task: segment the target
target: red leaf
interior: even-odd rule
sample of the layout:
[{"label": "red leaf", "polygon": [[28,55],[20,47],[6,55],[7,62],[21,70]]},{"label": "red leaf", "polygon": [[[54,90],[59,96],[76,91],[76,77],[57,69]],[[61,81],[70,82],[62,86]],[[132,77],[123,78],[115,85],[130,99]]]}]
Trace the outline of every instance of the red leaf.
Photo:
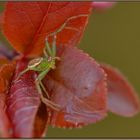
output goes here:
[{"label": "red leaf", "polygon": [[12,129],[11,124],[7,115],[6,108],[6,98],[7,94],[6,94],[8,91],[10,84],[11,80],[14,70],[14,64],[6,64],[0,67],[0,137],[3,138],[3,137],[7,138],[12,136]]},{"label": "red leaf", "polygon": [[106,116],[106,91],[105,76],[103,71],[95,61],[86,54],[74,47],[67,47],[69,46],[65,47],[59,48],[58,52],[58,56],[62,59],[57,63],[56,70],[50,72],[47,76],[44,82],[49,92],[52,96],[52,101],[60,105],[62,109],[60,113],[55,111],[53,112],[53,116],[51,121],[51,125],[55,126],[64,127],[77,127],[81,125],[86,125],[92,123],[93,123],[102,119]]},{"label": "red leaf", "polygon": [[[19,80],[15,81],[12,85],[8,99],[8,106],[7,110],[11,120],[13,126],[14,132],[14,137],[20,137],[25,138],[38,137],[42,136],[46,126],[46,124],[49,118],[48,115],[46,108],[45,106],[44,108],[44,104],[41,104],[39,95],[37,91],[34,83],[35,73],[31,71],[25,74]],[[16,78],[19,73],[20,72],[26,67],[27,63],[27,61],[23,60],[24,61],[20,61],[17,63],[17,67],[15,77]]]},{"label": "red leaf", "polygon": [[[92,9],[92,5],[91,2],[8,2],[5,12],[4,19],[3,29],[6,36],[15,49],[19,52],[28,55],[33,56],[41,54],[45,44],[45,39],[49,34],[54,32],[60,28],[65,22],[67,24],[66,25],[64,29],[57,35],[58,40],[57,41],[57,46],[61,45],[60,44],[60,43],[65,44],[73,44],[74,47],[80,39],[84,30],[85,26],[87,23],[88,16],[90,12],[90,9]],[[76,18],[71,18],[74,17]]]},{"label": "red leaf", "polygon": [[6,61],[7,64],[2,65],[0,68],[0,92],[3,93],[7,91],[9,87],[9,83],[11,82],[11,78],[13,74],[14,70],[14,63],[13,65],[11,61],[11,64],[8,64],[8,61]]},{"label": "red leaf", "polygon": [[6,57],[0,54],[0,66],[2,66],[4,64],[8,63],[9,61]]},{"label": "red leaf", "polygon": [[104,69],[108,76],[107,75],[108,91],[108,109],[112,112],[123,116],[130,117],[134,115],[140,111],[140,101],[137,94],[130,84],[128,82],[124,77],[119,71],[115,69],[110,66],[106,65],[102,65],[103,70]]}]

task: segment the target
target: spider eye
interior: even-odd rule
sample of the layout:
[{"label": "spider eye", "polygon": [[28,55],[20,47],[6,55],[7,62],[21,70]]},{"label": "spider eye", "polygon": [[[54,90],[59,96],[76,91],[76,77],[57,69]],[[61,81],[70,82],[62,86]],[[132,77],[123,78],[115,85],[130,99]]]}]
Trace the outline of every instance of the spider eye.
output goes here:
[{"label": "spider eye", "polygon": [[37,66],[42,62],[43,58],[41,57],[37,58],[36,58],[30,61],[28,65],[29,68],[33,68]]}]

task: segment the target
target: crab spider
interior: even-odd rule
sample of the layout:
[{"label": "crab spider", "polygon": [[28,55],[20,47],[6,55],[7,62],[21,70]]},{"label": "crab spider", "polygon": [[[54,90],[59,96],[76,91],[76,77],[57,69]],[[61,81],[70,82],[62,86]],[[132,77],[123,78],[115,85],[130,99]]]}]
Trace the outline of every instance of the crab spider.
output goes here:
[{"label": "crab spider", "polygon": [[[60,109],[59,105],[56,104],[50,100],[50,97],[43,84],[42,81],[50,70],[53,69],[55,69],[55,66],[56,60],[60,60],[59,57],[56,57],[56,36],[55,34],[53,41],[52,46],[49,45],[48,39],[46,39],[46,47],[44,49],[43,54],[44,52],[44,57],[42,57],[36,58],[30,61],[29,62],[27,68],[20,73],[19,74],[16,80],[20,79],[18,78],[20,77],[25,73],[29,71],[33,71],[38,72],[38,75],[35,81],[35,84],[42,101],[44,103],[51,108],[55,110],[59,111]],[[43,95],[43,91],[47,96],[47,97],[46,99]]]}]

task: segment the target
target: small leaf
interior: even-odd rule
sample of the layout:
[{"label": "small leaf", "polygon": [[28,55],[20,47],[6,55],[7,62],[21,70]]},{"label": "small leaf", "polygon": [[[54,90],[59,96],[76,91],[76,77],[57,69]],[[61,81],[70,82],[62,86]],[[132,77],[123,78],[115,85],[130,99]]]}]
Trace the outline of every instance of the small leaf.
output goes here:
[{"label": "small leaf", "polygon": [[[36,87],[34,83],[35,77],[36,74],[32,71],[30,71],[19,78],[19,80],[14,81],[11,87],[9,96],[8,97],[7,110],[13,126],[14,132],[14,137],[27,138],[37,137],[41,137],[45,130],[46,125],[49,118],[48,113],[46,107],[41,107],[43,106],[40,101],[40,97],[37,91]],[[16,78],[20,71],[21,72],[27,65],[27,61],[25,60],[21,60],[17,62],[16,70],[14,78]]]},{"label": "small leaf", "polygon": [[101,2],[92,2],[92,4],[95,11],[95,9],[98,10],[102,10],[100,11],[105,10],[112,8],[116,3],[115,1],[110,2],[108,1],[109,2],[101,1],[103,2],[99,1]]},{"label": "small leaf", "polygon": [[66,46],[68,47],[59,47],[58,50],[58,56],[62,59],[57,63],[56,68],[56,70],[50,72],[47,76],[44,82],[46,85],[47,89],[52,96],[52,101],[60,105],[62,110],[59,112],[54,111],[52,116],[51,125],[61,127],[78,127],[82,125],[86,125],[92,123],[94,123],[102,119],[106,116],[106,91],[105,76],[103,71],[100,67],[95,61],[95,60],[91,58],[86,54],[74,47]]},{"label": "small leaf", "polygon": [[106,65],[102,65],[102,67],[105,71],[107,74],[108,92],[108,109],[112,112],[122,116],[130,117],[133,116],[140,111],[140,101],[138,95],[131,85],[130,84],[119,71],[115,69],[110,66]]},{"label": "small leaf", "polygon": [[0,137],[3,138],[8,138],[12,137],[12,126],[9,119],[7,115],[6,108],[6,104],[7,92],[8,92],[11,81],[12,76],[14,71],[14,64],[6,64],[1,66],[0,67]]},{"label": "small leaf", "polygon": [[57,38],[57,46],[61,45],[60,44],[60,43],[65,44],[73,44],[75,47],[77,44],[77,42],[79,42],[84,30],[90,11],[92,7],[91,2],[37,2],[8,2],[6,6],[6,9],[4,15],[4,21],[3,26],[4,32],[7,38],[16,50],[21,53],[32,56],[40,55],[45,45],[45,38],[52,33],[55,32],[65,23],[66,25],[64,29],[62,29],[62,32],[58,33]]}]

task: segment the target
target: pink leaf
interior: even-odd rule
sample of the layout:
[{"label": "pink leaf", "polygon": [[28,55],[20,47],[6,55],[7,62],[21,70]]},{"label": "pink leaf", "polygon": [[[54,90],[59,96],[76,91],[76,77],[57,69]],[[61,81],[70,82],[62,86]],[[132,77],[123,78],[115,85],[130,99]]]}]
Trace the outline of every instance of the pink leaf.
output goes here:
[{"label": "pink leaf", "polygon": [[[14,132],[14,137],[29,138],[34,137],[38,137],[42,136],[43,132],[45,129],[48,117],[47,114],[46,107],[43,107],[45,106],[41,104],[39,95],[37,91],[34,83],[35,77],[34,78],[35,74],[34,72],[28,72],[18,80],[14,82],[13,82],[12,86],[10,90],[10,93],[8,97],[8,102],[7,106],[8,106],[7,110],[13,126]],[[22,60],[17,63],[17,65],[15,75],[15,79],[19,73],[20,72],[26,67],[27,63],[27,61],[26,60]],[[42,111],[42,115],[41,113]]]},{"label": "pink leaf", "polygon": [[52,116],[51,125],[62,127],[77,127],[81,125],[86,125],[92,123],[94,123],[102,119],[106,116],[106,91],[105,76],[103,71],[100,67],[95,61],[95,60],[91,58],[86,54],[74,47],[69,46],[60,48],[59,46],[58,51],[58,56],[62,59],[57,63],[56,68],[56,70],[50,72],[47,76],[45,80],[45,83],[47,88],[49,92],[52,96],[52,101],[53,101],[61,106],[61,112],[58,112],[54,111]]},{"label": "pink leaf", "polygon": [[105,10],[113,7],[116,3],[117,2],[92,2],[93,8],[94,9],[101,10]]},{"label": "pink leaf", "polygon": [[108,76],[107,75],[108,91],[108,109],[112,112],[117,114],[120,115],[124,116],[129,117],[133,116],[140,111],[140,101],[138,96],[136,92],[133,88],[119,71],[115,69],[110,66],[106,65],[102,65],[103,70],[104,69]]}]

